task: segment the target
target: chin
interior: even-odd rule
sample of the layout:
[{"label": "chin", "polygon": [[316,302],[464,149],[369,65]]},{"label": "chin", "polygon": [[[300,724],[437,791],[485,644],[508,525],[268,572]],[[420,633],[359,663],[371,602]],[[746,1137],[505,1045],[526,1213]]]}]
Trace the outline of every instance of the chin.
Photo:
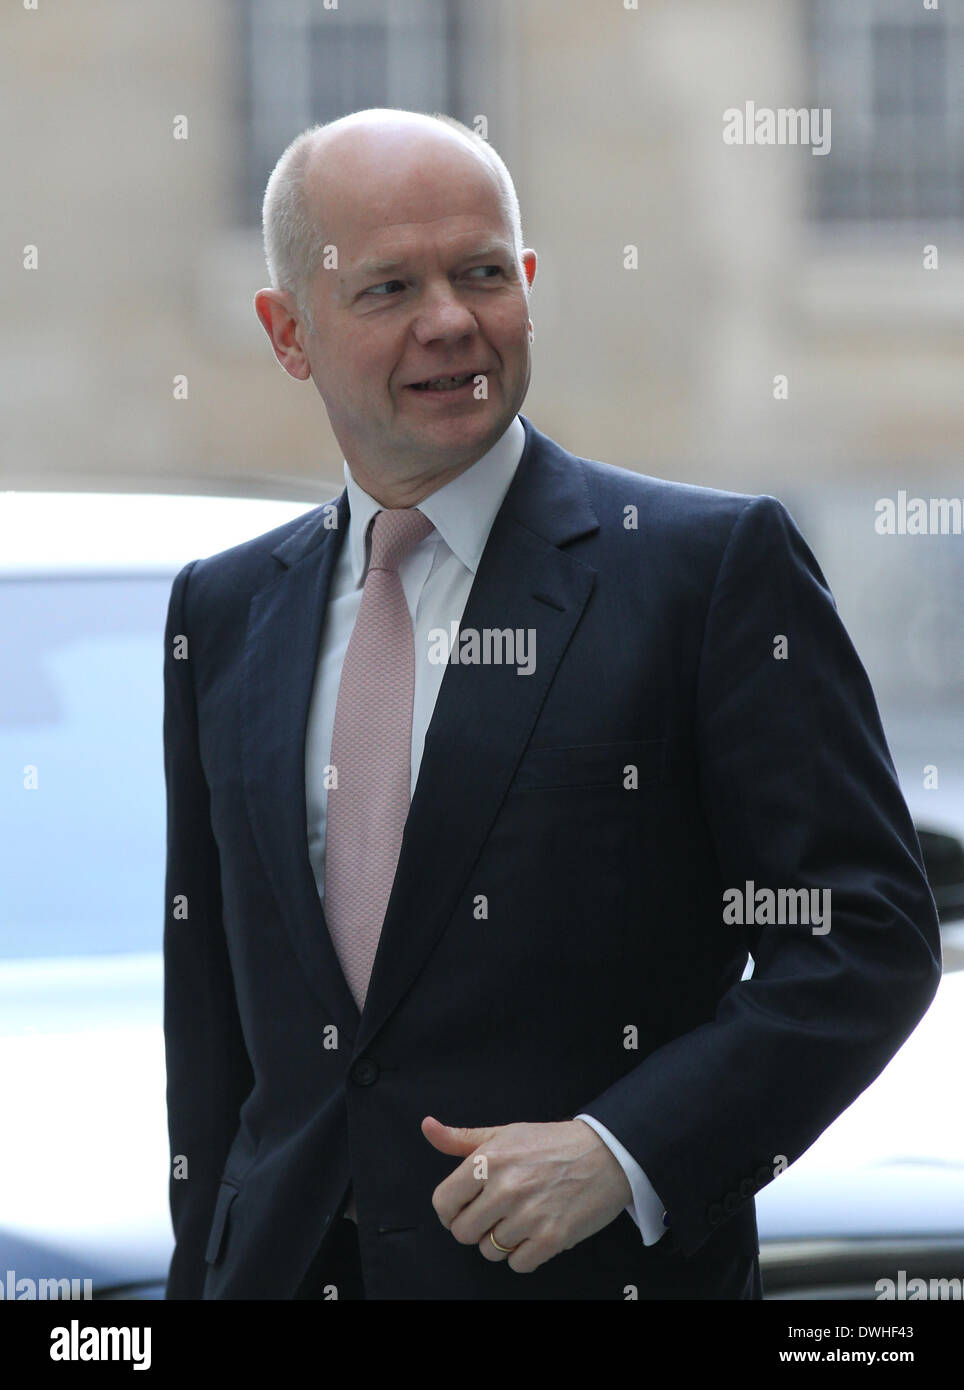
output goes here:
[{"label": "chin", "polygon": [[429,438],[442,447],[448,446],[454,450],[464,447],[476,448],[482,445],[486,449],[495,441],[508,425],[508,421],[501,423],[493,418],[440,421],[435,422],[425,432],[425,437]]}]

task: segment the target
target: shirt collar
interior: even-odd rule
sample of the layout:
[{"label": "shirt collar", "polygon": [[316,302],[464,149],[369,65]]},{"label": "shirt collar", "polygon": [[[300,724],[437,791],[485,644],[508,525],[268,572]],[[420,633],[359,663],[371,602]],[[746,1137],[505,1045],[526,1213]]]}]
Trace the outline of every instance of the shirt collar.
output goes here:
[{"label": "shirt collar", "polygon": [[[518,466],[525,444],[525,430],[517,414],[504,433],[482,457],[442,487],[416,504],[460,561],[475,575],[493,523]],[[382,506],[358,485],[345,460],[344,473],[350,509],[349,533],[347,539],[354,583],[361,583],[366,563],[366,540],[369,522]]]}]

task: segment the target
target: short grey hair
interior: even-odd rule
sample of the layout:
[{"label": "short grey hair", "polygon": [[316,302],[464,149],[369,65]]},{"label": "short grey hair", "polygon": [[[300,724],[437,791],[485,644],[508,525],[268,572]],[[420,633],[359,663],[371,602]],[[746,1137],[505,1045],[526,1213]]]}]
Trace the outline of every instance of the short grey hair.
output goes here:
[{"label": "short grey hair", "polygon": [[[295,137],[282,153],[267,182],[262,211],[262,222],[265,258],[272,287],[290,292],[309,334],[314,332],[309,303],[310,286],[324,256],[325,244],[323,231],[312,214],[305,182],[305,173],[320,134],[333,122],[313,125]],[[523,241],[519,201],[507,166],[492,146],[477,131],[451,116],[432,112],[429,118],[451,129],[468,141],[495,175],[501,189],[501,202],[511,230],[517,266],[527,294],[529,287],[522,266]]]}]

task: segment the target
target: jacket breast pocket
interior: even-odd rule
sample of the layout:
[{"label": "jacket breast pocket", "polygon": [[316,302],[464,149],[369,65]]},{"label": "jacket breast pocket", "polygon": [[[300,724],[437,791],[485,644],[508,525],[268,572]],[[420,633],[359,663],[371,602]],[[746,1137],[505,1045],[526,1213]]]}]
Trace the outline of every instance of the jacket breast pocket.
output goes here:
[{"label": "jacket breast pocket", "polygon": [[234,1183],[222,1181],[219,1185],[212,1222],[204,1259],[210,1264],[216,1264],[221,1253],[230,1207],[234,1199],[240,1190]]},{"label": "jacket breast pocket", "polygon": [[664,781],[666,774],[666,739],[620,741],[605,743],[529,749],[520,762],[513,785],[513,790],[524,791],[551,789],[607,787],[622,791],[634,768],[637,785]]}]

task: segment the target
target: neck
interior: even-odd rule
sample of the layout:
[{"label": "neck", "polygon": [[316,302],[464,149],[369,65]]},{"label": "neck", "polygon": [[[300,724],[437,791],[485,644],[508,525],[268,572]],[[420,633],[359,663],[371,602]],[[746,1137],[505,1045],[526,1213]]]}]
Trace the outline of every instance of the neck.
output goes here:
[{"label": "neck", "polygon": [[401,478],[388,478],[381,474],[371,474],[363,464],[348,460],[352,475],[359,486],[383,507],[389,509],[414,507],[422,500],[442,487],[477,462],[476,457],[440,470],[432,471]]}]

